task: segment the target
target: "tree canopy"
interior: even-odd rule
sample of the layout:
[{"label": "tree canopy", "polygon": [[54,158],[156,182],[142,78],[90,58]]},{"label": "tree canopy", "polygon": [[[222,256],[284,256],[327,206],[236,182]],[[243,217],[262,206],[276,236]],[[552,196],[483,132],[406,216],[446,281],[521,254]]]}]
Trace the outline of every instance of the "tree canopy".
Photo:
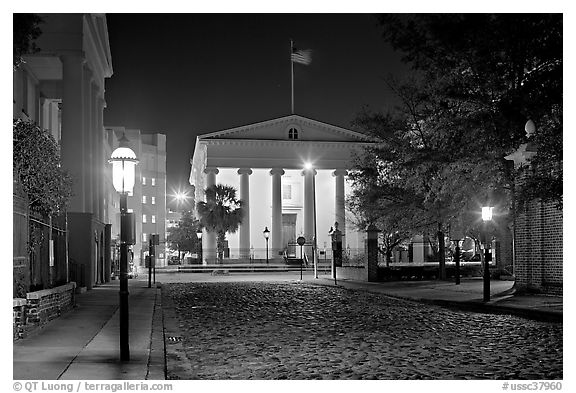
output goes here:
[{"label": "tree canopy", "polygon": [[399,98],[400,105],[386,113],[364,111],[357,116],[352,127],[374,137],[379,145],[356,158],[357,168],[350,176],[355,188],[350,206],[366,220],[376,223],[388,233],[424,233],[437,231],[439,248],[443,245],[441,238],[449,225],[465,232],[478,228],[481,206],[489,202],[504,217],[510,206],[513,170],[505,157],[527,141],[524,126],[529,118],[538,125],[534,141],[538,146],[538,154],[533,161],[541,170],[527,173],[528,178],[521,194],[561,203],[562,195],[562,108],[562,15],[524,15],[452,14],[398,15],[378,16],[384,39],[403,54],[412,71],[406,78],[399,80],[389,77],[386,82]]},{"label": "tree canopy", "polygon": [[171,250],[178,251],[179,253],[184,252],[196,252],[201,246],[201,241],[196,234],[201,228],[200,222],[194,218],[190,211],[184,211],[181,218],[177,224],[177,225],[169,229],[167,237],[167,242]]},{"label": "tree canopy", "polygon": [[13,125],[13,164],[15,173],[24,191],[28,197],[30,210],[47,216],[60,214],[65,211],[72,195],[72,181],[70,175],[61,166],[59,147],[51,134],[29,121],[24,121],[20,119],[15,119]]},{"label": "tree canopy", "polygon": [[[503,155],[509,154],[527,140],[523,125],[530,119],[537,125],[533,141],[537,146],[538,152],[532,163],[539,170],[527,173],[529,178],[519,195],[521,199],[539,198],[562,205],[562,158],[563,38],[562,34],[563,22],[561,14],[424,14],[420,15],[384,15],[379,17],[384,39],[404,54],[404,60],[423,76],[425,90],[419,89],[410,95],[419,96],[442,111],[428,122],[436,122],[459,147],[453,146],[451,154],[475,154],[484,161],[501,161]],[[449,133],[448,128],[456,128]]]},{"label": "tree canopy", "polygon": [[13,68],[17,69],[23,61],[22,55],[36,52],[39,50],[34,41],[36,39],[40,36],[41,32],[39,25],[43,22],[41,18],[34,14],[21,14],[15,13],[13,16]]},{"label": "tree canopy", "polygon": [[244,211],[242,207],[244,202],[236,198],[236,189],[228,185],[217,184],[209,187],[205,190],[206,202],[202,201],[197,203],[197,210],[200,217],[200,221],[203,227],[210,231],[216,232],[217,236],[218,257],[222,262],[224,248],[225,238],[227,232],[235,233],[242,221]]}]

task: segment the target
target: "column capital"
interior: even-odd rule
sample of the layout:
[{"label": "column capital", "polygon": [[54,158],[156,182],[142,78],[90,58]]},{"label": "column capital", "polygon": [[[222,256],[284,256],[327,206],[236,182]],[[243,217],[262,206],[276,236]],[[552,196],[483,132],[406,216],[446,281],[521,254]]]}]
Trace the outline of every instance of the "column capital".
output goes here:
[{"label": "column capital", "polygon": [[301,171],[301,176],[305,176],[311,174],[315,176],[317,173],[316,169],[305,169]]},{"label": "column capital", "polygon": [[270,175],[279,175],[281,176],[285,174],[285,171],[281,168],[274,168],[270,170]]},{"label": "column capital", "polygon": [[343,169],[337,169],[333,171],[332,176],[336,177],[339,176],[346,176],[348,173],[348,171]]},{"label": "column capital", "polygon": [[208,167],[204,169],[204,173],[206,174],[210,174],[212,173],[216,175],[220,172],[219,171],[218,168],[212,167]]},{"label": "column capital", "polygon": [[243,174],[251,175],[253,173],[252,169],[248,168],[239,168],[237,172],[239,176],[240,175],[245,175]]}]

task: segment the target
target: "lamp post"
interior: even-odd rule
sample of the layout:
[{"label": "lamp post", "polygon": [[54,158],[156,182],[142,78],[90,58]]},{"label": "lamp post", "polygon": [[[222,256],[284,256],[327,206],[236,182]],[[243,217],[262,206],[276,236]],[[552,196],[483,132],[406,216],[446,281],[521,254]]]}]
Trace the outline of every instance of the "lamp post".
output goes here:
[{"label": "lamp post", "polygon": [[199,258],[198,258],[201,264],[202,264],[203,258],[202,238],[202,234],[203,234],[201,229],[198,229],[196,233],[196,235],[199,241]]},{"label": "lamp post", "polygon": [[460,239],[456,239],[456,243],[454,255],[455,269],[455,283],[456,285],[460,285],[460,252],[461,254],[460,245]]},{"label": "lamp post", "polygon": [[120,233],[120,289],[119,293],[120,331],[120,357],[121,361],[130,361],[129,338],[128,281],[128,245],[134,243],[133,222],[133,214],[127,212],[127,195],[132,192],[135,181],[135,167],[138,162],[137,158],[133,150],[129,147],[127,138],[123,134],[119,141],[119,147],[113,151],[109,161],[112,165],[113,177],[113,184],[115,189],[120,195],[121,230]]},{"label": "lamp post", "polygon": [[267,265],[269,263],[268,246],[269,236],[270,232],[266,226],[263,232],[264,237],[266,241],[266,261]]},{"label": "lamp post", "polygon": [[482,207],[483,233],[484,231],[484,264],[483,287],[483,301],[487,303],[490,299],[490,280],[489,263],[491,259],[490,248],[488,238],[487,227],[487,223],[492,220],[492,213],[493,207],[487,206]]}]

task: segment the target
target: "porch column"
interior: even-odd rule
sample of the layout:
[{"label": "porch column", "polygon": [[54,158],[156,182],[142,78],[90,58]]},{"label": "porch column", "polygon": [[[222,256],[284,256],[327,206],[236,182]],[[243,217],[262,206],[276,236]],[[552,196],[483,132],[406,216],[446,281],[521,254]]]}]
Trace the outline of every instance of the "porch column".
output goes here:
[{"label": "porch column", "polygon": [[94,204],[94,174],[95,170],[93,150],[94,146],[93,137],[93,126],[92,121],[94,113],[93,106],[93,100],[91,83],[93,72],[84,64],[84,80],[83,85],[85,101],[84,102],[84,113],[83,132],[85,136],[84,151],[84,158],[85,162],[84,167],[84,174],[85,180],[83,193],[85,206],[85,212],[91,213],[95,213]]},{"label": "porch column", "polygon": [[99,170],[98,179],[100,191],[99,193],[98,208],[100,220],[107,223],[107,204],[111,203],[111,201],[106,200],[106,206],[104,202],[106,198],[106,161],[104,147],[104,142],[105,138],[104,136],[103,113],[105,106],[105,101],[102,96],[97,98],[97,139]]},{"label": "porch column", "polygon": [[[345,235],[346,231],[345,210],[345,183],[344,178],[347,174],[347,171],[339,169],[340,170],[335,170],[332,174],[335,178],[335,222],[338,222],[339,226],[339,230]],[[342,239],[342,246],[344,250],[345,248],[346,237],[343,236]]]},{"label": "porch column", "polygon": [[91,126],[89,130],[91,134],[92,146],[91,150],[93,157],[92,162],[93,172],[92,170],[93,192],[93,209],[94,217],[99,220],[102,221],[101,211],[102,207],[100,194],[101,192],[101,187],[100,180],[103,173],[103,168],[101,168],[102,163],[100,157],[100,142],[98,126],[99,88],[93,80],[90,85],[91,87]]},{"label": "porch column", "polygon": [[[207,231],[204,229],[204,233],[202,238],[203,244],[203,250],[202,254],[204,259],[203,263],[206,264],[210,262],[215,264],[217,253],[217,244],[216,237],[217,237],[215,232]],[[216,184],[216,176],[219,172],[218,168],[211,167],[205,169],[204,172],[206,175],[206,188],[207,188]]]},{"label": "porch column", "polygon": [[278,253],[283,249],[282,220],[282,203],[281,176],[285,174],[285,171],[281,168],[273,168],[270,172],[272,179],[272,218],[271,233],[272,243],[270,256],[272,260],[278,257]]},{"label": "porch column", "polygon": [[307,243],[312,243],[313,238],[314,234],[315,214],[314,210],[315,200],[314,196],[315,190],[314,191],[315,181],[314,177],[318,172],[314,169],[307,169],[302,171],[302,176],[304,176],[304,236]]},{"label": "porch column", "polygon": [[240,258],[250,258],[250,206],[249,208],[250,200],[249,196],[250,192],[249,176],[254,172],[249,168],[240,168],[237,172],[240,176],[240,200],[243,201],[243,220],[239,228],[239,249]]},{"label": "porch column", "polygon": [[84,176],[85,165],[84,154],[85,136],[83,131],[84,127],[83,121],[84,115],[84,96],[85,92],[84,85],[84,60],[81,54],[70,54],[61,56],[61,60],[63,65],[62,120],[61,150],[63,166],[67,169],[74,180],[73,187],[73,192],[70,203],[69,212],[85,212],[85,203],[83,194],[84,190],[84,185],[87,180]]}]

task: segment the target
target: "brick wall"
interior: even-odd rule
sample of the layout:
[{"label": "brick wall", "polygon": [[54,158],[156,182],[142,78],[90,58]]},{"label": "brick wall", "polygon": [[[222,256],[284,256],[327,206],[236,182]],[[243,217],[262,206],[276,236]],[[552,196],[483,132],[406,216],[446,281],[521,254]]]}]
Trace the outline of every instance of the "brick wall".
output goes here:
[{"label": "brick wall", "polygon": [[515,244],[516,256],[514,272],[516,280],[516,287],[521,290],[533,291],[559,295],[563,294],[563,212],[550,203],[543,203],[539,201],[532,201],[521,210],[516,212]]},{"label": "brick wall", "polygon": [[56,318],[73,307],[75,303],[75,299],[74,295],[76,284],[73,282],[54,288],[28,293],[26,299],[19,298],[13,300],[13,339],[16,340],[24,337],[31,331],[42,326],[52,319]]}]

